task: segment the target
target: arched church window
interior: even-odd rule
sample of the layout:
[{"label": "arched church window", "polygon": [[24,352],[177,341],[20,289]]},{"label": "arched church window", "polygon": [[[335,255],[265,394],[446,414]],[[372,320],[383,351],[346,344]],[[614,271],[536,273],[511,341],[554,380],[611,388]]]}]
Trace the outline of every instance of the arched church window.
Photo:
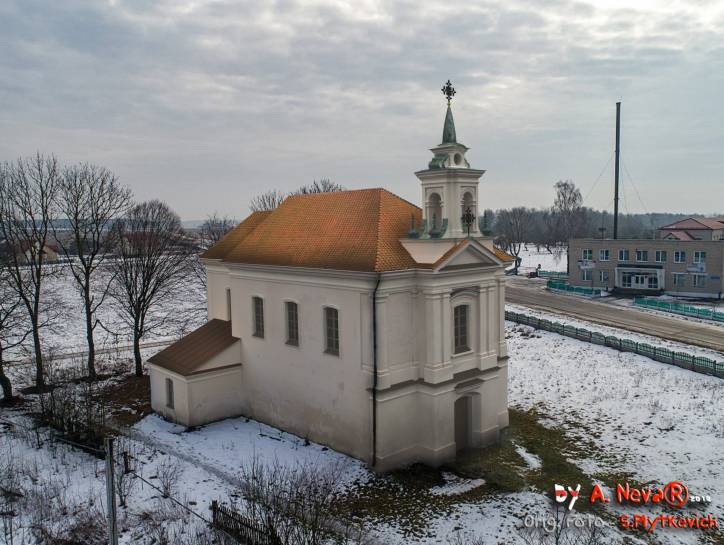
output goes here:
[{"label": "arched church window", "polygon": [[427,219],[428,229],[431,231],[439,231],[442,224],[442,201],[440,196],[436,193],[432,193],[428,199],[428,208]]},{"label": "arched church window", "polygon": [[466,212],[469,207],[471,211],[474,215],[476,213],[475,206],[475,202],[472,193],[468,191],[464,193],[462,204],[462,214]]}]

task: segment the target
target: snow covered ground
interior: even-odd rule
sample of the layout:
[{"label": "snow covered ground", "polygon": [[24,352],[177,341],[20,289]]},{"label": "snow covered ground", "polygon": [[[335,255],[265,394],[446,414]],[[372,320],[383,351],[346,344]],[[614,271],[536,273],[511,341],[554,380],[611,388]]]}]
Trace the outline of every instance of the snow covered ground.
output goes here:
[{"label": "snow covered ground", "polygon": [[[681,479],[692,491],[711,495],[713,503],[702,510],[724,518],[724,469],[721,454],[724,450],[724,388],[721,380],[606,348],[510,323],[506,324],[510,356],[509,403],[516,411],[534,411],[548,428],[564,434],[573,446],[566,456],[590,479],[603,479],[602,475],[623,475],[640,482],[664,483]],[[136,453],[139,471],[153,482],[163,464],[178,463],[180,475],[174,496],[205,517],[212,499],[227,500],[237,494],[236,480],[243,465],[253,458],[292,466],[302,463],[342,468],[341,484],[352,492],[381,482],[357,460],[252,420],[237,417],[189,431],[151,415],[134,426],[136,436],[126,444]],[[520,527],[526,515],[545,515],[549,503],[540,490],[527,487],[516,492],[475,495],[475,491],[485,486],[485,479],[461,476],[452,470],[443,471],[441,482],[414,492],[432,505],[424,509],[417,533],[409,534],[409,527],[401,517],[368,517],[376,542],[394,545],[444,543],[455,532],[465,539],[480,537],[487,543],[521,544]],[[103,471],[100,460],[63,446],[37,448],[6,436],[0,440],[0,460],[10,456],[23,460],[42,477],[69,484],[64,493],[78,509],[89,508],[91,500],[102,503]],[[124,515],[122,543],[150,543],[132,522],[143,513],[165,503],[157,491],[141,484],[135,488]],[[704,543],[701,531],[657,530],[649,542],[669,545]],[[548,471],[546,458],[528,451],[519,443],[514,447],[533,475]],[[611,527],[605,543],[622,543],[623,534],[643,544],[636,536]],[[446,502],[440,509],[431,501],[434,497]],[[608,505],[607,511],[620,512],[618,506]],[[404,498],[404,485],[395,484]],[[167,531],[179,531],[180,522]]]},{"label": "snow covered ground", "polygon": [[552,253],[541,247],[539,251],[534,244],[525,244],[521,250],[519,256],[522,260],[521,265],[521,271],[536,269],[540,264],[542,270],[549,271],[566,272],[567,268],[567,251],[565,247],[561,247],[554,249]]},{"label": "snow covered ground", "polygon": [[[41,329],[41,339],[45,353],[65,353],[85,350],[86,346],[83,303],[69,268],[65,265],[58,276],[47,278],[44,288],[45,293],[54,298],[53,311],[58,312],[58,316],[48,327]],[[198,281],[193,275],[189,275],[188,280],[171,298],[161,301],[152,312],[152,318],[157,319],[168,316],[173,318],[154,330],[148,332],[144,337],[144,342],[166,339],[174,339],[202,324],[206,317],[205,295]],[[97,315],[102,324],[95,329],[96,348],[109,348],[130,343],[131,339],[128,327],[122,322],[117,309],[108,296],[99,308]],[[31,348],[32,343],[26,343],[26,349],[17,349],[5,354],[6,359],[28,358],[27,349]]]},{"label": "snow covered ground", "polygon": [[720,361],[724,360],[724,355],[718,351],[668,340],[657,337],[593,323],[559,314],[514,304],[506,303],[506,309],[515,312],[572,326],[602,333],[606,335],[613,335],[617,337],[668,349],[687,353]]},{"label": "snow covered ground", "polygon": [[[724,471],[722,455],[724,451],[724,381],[643,358],[507,322],[510,359],[509,403],[512,410],[535,415],[552,433],[563,434],[572,445],[570,452],[555,453],[568,459],[587,477],[605,482],[604,475],[623,475],[642,482],[684,481],[693,492],[710,494],[713,502],[703,510],[724,519]],[[151,482],[158,482],[158,473],[173,464],[179,472],[173,496],[199,515],[208,517],[210,501],[238,499],[238,472],[253,459],[290,466],[304,463],[341,470],[340,482],[351,495],[387,483],[406,501],[416,501],[417,517],[411,522],[406,515],[364,515],[377,542],[391,545],[444,543],[455,533],[465,540],[480,536],[485,544],[521,545],[521,524],[527,515],[544,516],[550,507],[542,491],[551,489],[553,481],[511,492],[484,492],[487,478],[457,474],[455,468],[444,469],[438,482],[405,491],[406,483],[374,476],[358,460],[246,418],[234,418],[189,431],[150,415],[137,424],[125,447],[134,453],[137,471]],[[23,467],[16,472],[29,488],[54,491],[53,501],[66,503],[74,517],[87,512],[103,517],[104,473],[102,462],[93,456],[47,440],[38,448],[32,435],[18,434],[0,426],[0,474],[11,461]],[[121,509],[121,543],[151,545],[164,531],[167,536],[189,531],[195,517],[170,505],[156,490],[139,482],[131,492],[128,507]],[[513,310],[677,350],[722,359],[719,353],[508,304]],[[83,346],[83,323],[69,318],[58,331],[49,334],[47,343],[62,350]],[[513,450],[533,480],[550,474],[547,457],[516,440]],[[657,530],[648,542],[668,545],[706,543],[700,531]],[[163,306],[186,305],[190,328],[203,321],[203,314],[193,314],[199,301],[196,287]],[[622,543],[624,534],[635,543],[645,543],[639,537],[610,526],[605,543]],[[70,306],[75,293],[68,278],[55,284]],[[153,521],[155,534],[139,524],[160,511],[168,522]],[[26,424],[30,421],[18,412],[3,411],[0,418]],[[50,522],[60,528],[71,520],[64,516]],[[15,524],[33,524],[32,520],[15,517]],[[553,265],[540,260],[544,269],[555,270]],[[620,512],[616,505],[608,505],[607,512]],[[176,337],[178,330],[157,333]]]}]

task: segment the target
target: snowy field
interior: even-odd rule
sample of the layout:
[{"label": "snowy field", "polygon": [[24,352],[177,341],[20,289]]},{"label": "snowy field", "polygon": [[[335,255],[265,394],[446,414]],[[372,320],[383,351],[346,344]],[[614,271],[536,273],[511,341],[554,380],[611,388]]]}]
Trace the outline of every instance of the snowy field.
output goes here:
[{"label": "snowy field", "polygon": [[[179,475],[173,496],[204,517],[212,500],[231,501],[238,497],[237,479],[242,467],[253,459],[290,466],[304,463],[341,470],[340,486],[352,496],[369,492],[370,487],[391,486],[394,507],[405,513],[392,516],[384,511],[365,512],[365,520],[377,544],[444,544],[454,533],[466,540],[479,536],[487,544],[522,545],[521,524],[527,514],[545,514],[549,504],[542,491],[550,489],[558,475],[549,458],[571,464],[571,472],[585,482],[611,482],[620,476],[638,482],[665,483],[673,479],[685,482],[692,492],[710,494],[713,502],[702,511],[724,518],[724,470],[721,454],[724,450],[724,383],[717,379],[614,350],[510,323],[506,324],[510,356],[509,401],[512,415],[535,415],[537,425],[548,431],[541,435],[529,435],[512,419],[514,455],[520,459],[527,484],[516,491],[476,493],[485,489],[485,479],[460,473],[454,466],[442,472],[440,482],[413,485],[396,477],[377,478],[357,460],[246,418],[231,419],[188,431],[150,415],[136,425],[126,447],[136,453],[139,471],[154,483],[161,467],[177,463]],[[28,465],[21,475],[28,483],[52,480],[76,513],[103,505],[103,471],[101,462],[87,454],[48,443],[38,450],[31,439],[21,440],[7,432],[0,440],[0,469],[11,458]],[[122,543],[152,544],[158,538],[139,529],[138,521],[160,507],[171,509],[158,492],[140,483],[133,489],[127,508],[122,509]],[[699,530],[659,530],[644,538],[615,528],[615,519],[609,516],[606,544],[624,543],[624,535],[631,539],[627,543],[710,544]],[[193,520],[177,510],[167,514],[169,521],[155,532],[177,535]],[[536,441],[543,443],[556,436],[570,446],[548,453]],[[617,514],[621,508],[609,503],[604,513]],[[25,420],[17,414],[6,414],[6,418]],[[415,532],[410,532],[410,519],[414,515]],[[623,337],[629,333],[613,330]]]},{"label": "snowy field", "polygon": [[[44,293],[53,299],[52,310],[58,314],[50,325],[41,329],[41,338],[44,352],[48,354],[82,351],[86,348],[83,302],[74,279],[68,267],[63,266],[59,275],[45,279]],[[168,318],[165,322],[144,336],[143,342],[167,339],[174,339],[202,324],[206,316],[206,307],[204,294],[194,275],[189,275],[188,281],[170,298],[162,301],[152,312],[152,319],[158,321],[163,318]],[[130,330],[121,320],[118,310],[111,299],[107,297],[99,308],[97,316],[101,323],[95,330],[96,349],[110,349],[120,345],[125,345],[131,342]],[[17,359],[30,357],[27,349],[33,344],[27,342],[28,348],[14,350],[4,355],[8,359]]]},{"label": "snowy field", "polygon": [[567,268],[567,251],[565,247],[556,248],[552,252],[548,252],[543,246],[538,249],[532,244],[525,244],[522,248],[519,256],[522,260],[520,270],[523,272],[537,268],[539,264],[542,270],[547,271],[566,272]]}]

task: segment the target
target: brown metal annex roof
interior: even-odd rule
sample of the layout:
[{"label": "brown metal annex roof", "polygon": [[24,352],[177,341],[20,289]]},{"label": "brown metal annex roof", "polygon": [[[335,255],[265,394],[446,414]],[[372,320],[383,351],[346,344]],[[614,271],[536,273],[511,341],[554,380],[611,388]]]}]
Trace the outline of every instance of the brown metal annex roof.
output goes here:
[{"label": "brown metal annex roof", "polygon": [[212,358],[240,340],[231,335],[231,322],[217,319],[213,319],[148,359],[148,362],[183,376],[193,375],[196,371]]}]

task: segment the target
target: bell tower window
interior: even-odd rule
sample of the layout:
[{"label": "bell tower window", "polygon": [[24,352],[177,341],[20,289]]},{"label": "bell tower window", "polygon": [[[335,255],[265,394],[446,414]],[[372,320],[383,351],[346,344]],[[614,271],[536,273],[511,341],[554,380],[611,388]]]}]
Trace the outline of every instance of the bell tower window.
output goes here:
[{"label": "bell tower window", "polygon": [[436,193],[433,193],[429,196],[428,203],[427,224],[428,230],[439,230],[442,224],[442,201],[440,196]]}]

